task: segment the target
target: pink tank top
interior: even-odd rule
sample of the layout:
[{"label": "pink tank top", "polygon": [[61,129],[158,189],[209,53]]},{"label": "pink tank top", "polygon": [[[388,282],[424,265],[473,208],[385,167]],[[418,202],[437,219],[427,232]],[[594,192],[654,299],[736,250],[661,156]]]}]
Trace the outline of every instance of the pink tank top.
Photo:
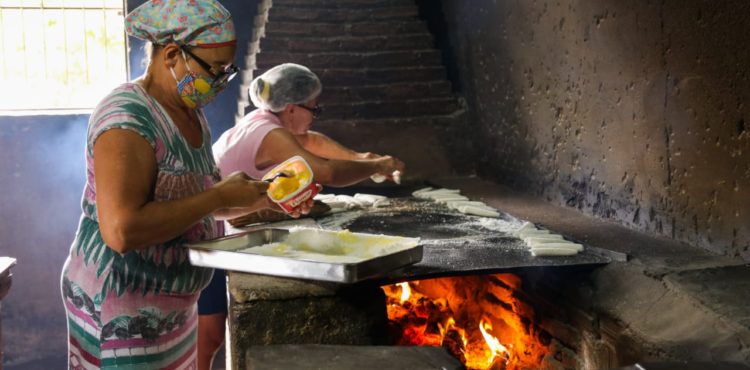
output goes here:
[{"label": "pink tank top", "polygon": [[256,109],[247,115],[236,125],[223,133],[212,147],[214,157],[223,178],[236,171],[243,171],[254,179],[260,179],[269,170],[271,166],[261,169],[256,168],[255,161],[260,146],[266,135],[272,130],[283,127],[278,117],[268,110]]}]

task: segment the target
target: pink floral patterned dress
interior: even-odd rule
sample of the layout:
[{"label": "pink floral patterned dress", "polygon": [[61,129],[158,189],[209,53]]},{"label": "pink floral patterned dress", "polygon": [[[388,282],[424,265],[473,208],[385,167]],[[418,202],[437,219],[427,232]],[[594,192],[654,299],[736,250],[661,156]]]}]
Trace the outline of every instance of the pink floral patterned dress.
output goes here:
[{"label": "pink floral patterned dress", "polygon": [[117,88],[102,100],[90,117],[86,154],[87,180],[82,201],[82,217],[62,273],[62,293],[68,320],[70,369],[195,369],[197,324],[196,303],[199,292],[210,280],[213,270],[191,266],[184,244],[223,235],[222,225],[209,216],[193,225],[182,235],[170,241],[121,255],[107,246],[102,239],[97,216],[93,161],[94,141],[108,129],[123,129],[135,131],[150,143],[158,164],[158,173],[153,194],[155,202],[179,199],[206,190],[219,180],[219,171],[212,156],[210,132],[203,116],[199,111],[203,134],[203,145],[195,149],[185,140],[164,109],[137,84],[127,83]]}]

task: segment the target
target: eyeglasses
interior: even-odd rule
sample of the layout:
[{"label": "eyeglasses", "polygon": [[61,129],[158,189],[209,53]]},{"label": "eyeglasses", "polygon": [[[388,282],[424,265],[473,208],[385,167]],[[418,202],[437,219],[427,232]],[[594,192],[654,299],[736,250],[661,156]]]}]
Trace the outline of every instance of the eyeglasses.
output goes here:
[{"label": "eyeglasses", "polygon": [[211,86],[216,87],[221,86],[226,84],[237,75],[239,68],[233,64],[225,65],[219,68],[218,72],[214,71],[217,70],[208,63],[193,53],[185,46],[181,46],[181,49],[185,51],[189,55],[203,68],[206,70],[213,79]]},{"label": "eyeglasses", "polygon": [[311,108],[304,105],[298,104],[297,105],[298,107],[303,108],[303,109],[308,111],[312,114],[313,118],[319,118],[323,111],[323,108],[318,105],[315,105],[315,106]]}]

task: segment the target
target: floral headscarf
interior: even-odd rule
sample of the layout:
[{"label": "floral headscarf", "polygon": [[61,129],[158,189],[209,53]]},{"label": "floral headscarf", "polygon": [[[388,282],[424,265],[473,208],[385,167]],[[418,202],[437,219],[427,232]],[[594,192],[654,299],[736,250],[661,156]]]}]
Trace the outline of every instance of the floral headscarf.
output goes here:
[{"label": "floral headscarf", "polygon": [[200,47],[218,47],[236,44],[235,30],[230,13],[216,0],[152,0],[138,7],[128,14],[125,19],[125,29],[129,35],[161,45],[173,42],[182,45]]}]

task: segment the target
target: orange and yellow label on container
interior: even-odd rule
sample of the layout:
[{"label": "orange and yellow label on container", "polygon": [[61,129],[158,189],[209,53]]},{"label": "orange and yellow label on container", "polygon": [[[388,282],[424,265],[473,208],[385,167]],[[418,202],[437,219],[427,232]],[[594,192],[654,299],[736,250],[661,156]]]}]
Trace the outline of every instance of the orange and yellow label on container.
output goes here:
[{"label": "orange and yellow label on container", "polygon": [[290,213],[297,207],[304,202],[315,196],[319,190],[317,184],[313,182],[314,177],[313,172],[306,160],[300,156],[295,156],[283,162],[265,174],[262,180],[267,180],[273,178],[280,173],[285,173],[288,177],[277,177],[270,183],[267,192],[268,196],[275,202],[281,206],[286,212]]}]

